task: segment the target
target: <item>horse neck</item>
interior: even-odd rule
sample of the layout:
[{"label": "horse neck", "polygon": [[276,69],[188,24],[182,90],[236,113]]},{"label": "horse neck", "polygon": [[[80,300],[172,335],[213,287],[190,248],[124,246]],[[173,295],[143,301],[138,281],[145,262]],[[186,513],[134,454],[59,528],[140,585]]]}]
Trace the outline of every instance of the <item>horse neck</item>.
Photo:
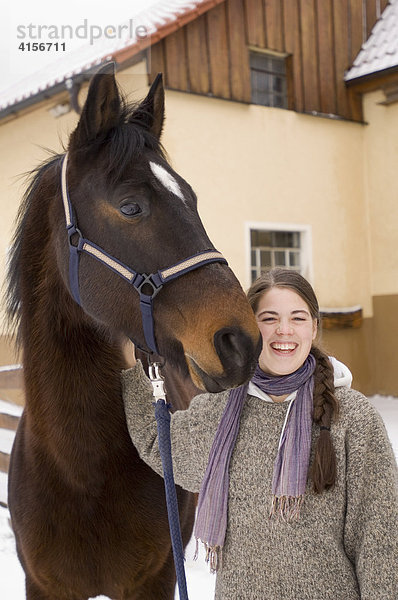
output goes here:
[{"label": "horse neck", "polygon": [[83,492],[89,488],[93,494],[100,494],[107,474],[118,469],[121,462],[125,461],[132,447],[127,430],[121,393],[120,373],[122,366],[117,347],[108,341],[83,320],[79,325],[76,319],[71,324],[64,306],[53,296],[51,303],[54,308],[46,314],[39,306],[34,319],[26,328],[24,347],[25,395],[25,426],[29,431],[29,436],[42,461],[45,456],[52,472],[57,472],[59,479],[65,481],[69,487]]},{"label": "horse neck", "polygon": [[51,238],[50,208],[56,201],[62,207],[61,200],[53,189],[53,194],[41,195],[40,200],[32,203],[25,233],[20,262],[21,318],[21,335],[25,377],[26,419],[37,438],[57,452],[57,445],[61,445],[65,454],[86,452],[89,469],[89,455],[108,453],[126,431],[123,406],[121,395],[120,373],[122,366],[121,353],[106,331],[101,331],[73,300],[64,283],[58,270]]}]

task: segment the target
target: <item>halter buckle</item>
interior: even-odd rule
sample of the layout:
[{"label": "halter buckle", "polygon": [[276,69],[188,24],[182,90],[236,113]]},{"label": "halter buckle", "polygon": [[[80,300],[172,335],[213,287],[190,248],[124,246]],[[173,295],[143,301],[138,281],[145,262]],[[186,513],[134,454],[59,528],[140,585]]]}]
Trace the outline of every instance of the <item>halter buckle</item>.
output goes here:
[{"label": "halter buckle", "polygon": [[[153,299],[158,293],[162,289],[163,285],[161,282],[160,277],[156,274],[149,274],[149,275],[145,273],[141,274],[137,273],[132,282],[133,285],[138,292],[141,298]],[[152,289],[152,294],[147,294],[142,291],[142,289],[145,285],[149,285]],[[157,277],[158,283],[156,280]]]},{"label": "halter buckle", "polygon": [[[70,247],[77,249],[79,251],[81,250],[82,246],[83,235],[82,234],[78,227],[77,227],[73,224],[71,224],[67,229],[68,236],[69,242]],[[75,235],[79,236],[78,237],[78,239],[77,244],[73,243],[72,237]]]}]

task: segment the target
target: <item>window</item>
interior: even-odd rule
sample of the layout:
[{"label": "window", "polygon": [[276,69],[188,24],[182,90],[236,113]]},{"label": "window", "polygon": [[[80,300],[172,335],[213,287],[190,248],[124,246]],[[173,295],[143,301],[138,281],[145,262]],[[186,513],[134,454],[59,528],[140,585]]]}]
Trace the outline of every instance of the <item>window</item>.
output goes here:
[{"label": "window", "polygon": [[302,240],[303,233],[300,231],[282,231],[250,229],[251,265],[251,280],[252,282],[264,272],[274,267],[283,267],[298,271],[304,275],[303,245]]},{"label": "window", "polygon": [[252,103],[262,105],[283,108],[288,108],[287,93],[286,61],[285,56],[272,53],[250,51],[251,90],[251,99]]}]

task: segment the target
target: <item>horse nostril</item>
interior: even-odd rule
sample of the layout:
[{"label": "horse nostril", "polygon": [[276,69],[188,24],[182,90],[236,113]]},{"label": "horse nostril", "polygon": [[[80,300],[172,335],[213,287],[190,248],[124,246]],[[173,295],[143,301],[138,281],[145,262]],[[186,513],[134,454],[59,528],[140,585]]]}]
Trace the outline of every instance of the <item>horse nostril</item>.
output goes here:
[{"label": "horse nostril", "polygon": [[224,367],[228,369],[232,367],[241,368],[245,368],[252,353],[252,344],[250,338],[244,333],[241,330],[232,328],[224,328],[218,331],[217,331],[214,337],[214,344],[218,355]]}]

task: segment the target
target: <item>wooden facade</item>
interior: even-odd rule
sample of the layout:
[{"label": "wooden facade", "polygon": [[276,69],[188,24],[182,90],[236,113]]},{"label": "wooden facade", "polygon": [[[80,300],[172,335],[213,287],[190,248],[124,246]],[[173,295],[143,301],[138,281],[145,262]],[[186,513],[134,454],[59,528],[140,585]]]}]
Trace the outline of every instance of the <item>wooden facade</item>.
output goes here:
[{"label": "wooden facade", "polygon": [[251,101],[249,49],[269,50],[284,54],[287,58],[289,108],[298,112],[331,115],[358,121],[363,120],[360,96],[345,87],[344,73],[351,65],[388,0],[226,0],[153,45],[151,49],[150,81],[159,72],[164,72],[166,86],[170,89],[200,94],[247,103]]}]

